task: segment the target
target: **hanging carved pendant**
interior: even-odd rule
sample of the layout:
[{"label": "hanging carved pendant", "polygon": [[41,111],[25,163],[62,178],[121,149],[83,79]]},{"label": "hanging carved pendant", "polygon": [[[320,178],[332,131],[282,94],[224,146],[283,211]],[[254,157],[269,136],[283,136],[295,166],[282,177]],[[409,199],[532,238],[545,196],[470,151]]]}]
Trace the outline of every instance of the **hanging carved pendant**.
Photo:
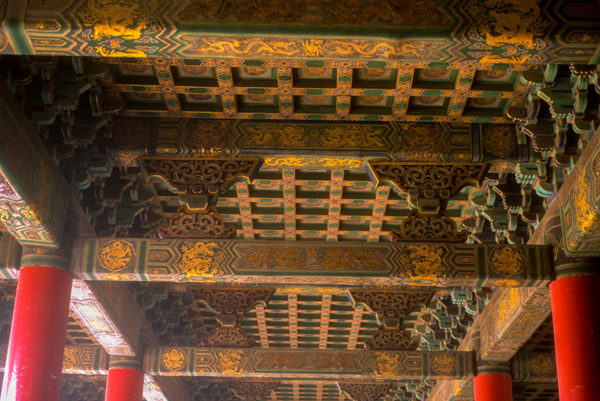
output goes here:
[{"label": "hanging carved pendant", "polygon": [[365,342],[365,348],[373,350],[416,350],[418,346],[418,343],[412,339],[410,334],[404,327],[400,327],[397,329],[387,329],[384,327],[379,327],[373,336],[372,340]]},{"label": "hanging carved pendant", "polygon": [[275,381],[245,381],[237,380],[227,382],[228,387],[240,398],[245,401],[259,401],[264,399],[271,391],[275,391],[279,383]]},{"label": "hanging carved pendant", "polygon": [[174,190],[178,193],[181,203],[187,205],[188,209],[195,211],[207,209],[209,205],[216,205],[218,195],[240,180],[246,180],[250,182],[254,179],[262,164],[262,159],[256,158],[180,158],[158,157],[138,157],[140,166],[146,180],[150,180],[154,177],[164,181]]},{"label": "hanging carved pendant", "polygon": [[204,212],[199,212],[189,211],[187,208],[183,207],[179,209],[177,216],[172,218],[167,225],[158,229],[159,235],[164,238],[231,238],[235,237],[236,232],[235,227],[231,226],[226,227],[224,219],[218,214],[216,207],[210,207]]},{"label": "hanging carved pendant", "polygon": [[215,288],[191,287],[189,290],[193,299],[200,301],[207,305],[211,310],[217,314],[217,319],[223,326],[230,327],[234,327],[239,317],[258,303],[261,302],[266,305],[274,292],[274,289],[256,289],[234,288]]},{"label": "hanging carved pendant", "polygon": [[487,163],[474,163],[454,164],[436,163],[402,162],[369,162],[365,168],[371,179],[377,187],[381,185],[387,185],[408,194],[410,203],[418,209],[421,214],[436,214],[445,208],[445,203],[450,196],[455,196],[464,186],[480,186],[488,167]]},{"label": "hanging carved pendant", "polygon": [[396,329],[400,327],[402,318],[408,314],[418,305],[426,305],[433,295],[433,292],[421,291],[376,291],[348,290],[354,307],[359,303],[364,304],[369,310],[377,315],[377,319],[385,328],[392,329]]},{"label": "hanging carved pendant", "polygon": [[468,236],[468,231],[459,231],[456,226],[456,223],[448,216],[446,212],[441,212],[436,215],[422,215],[416,210],[412,210],[407,218],[403,221],[401,230],[391,230],[390,237],[390,241],[407,242],[429,241],[432,242],[464,242]]},{"label": "hanging carved pendant", "polygon": [[337,383],[340,392],[346,393],[353,401],[373,401],[384,395],[386,395],[390,387],[390,384],[382,383]]},{"label": "hanging carved pendant", "polygon": [[206,338],[200,340],[201,346],[216,347],[250,347],[255,343],[254,339],[249,337],[239,324],[237,324],[232,327],[226,327],[219,323],[218,323],[216,327],[207,334]]}]

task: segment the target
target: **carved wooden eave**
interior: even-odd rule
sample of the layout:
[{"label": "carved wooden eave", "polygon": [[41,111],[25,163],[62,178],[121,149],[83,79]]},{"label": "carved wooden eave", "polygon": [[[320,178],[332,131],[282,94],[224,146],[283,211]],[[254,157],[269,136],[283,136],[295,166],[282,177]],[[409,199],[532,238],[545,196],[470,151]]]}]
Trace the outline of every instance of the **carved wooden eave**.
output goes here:
[{"label": "carved wooden eave", "polygon": [[209,238],[235,238],[236,230],[234,226],[226,226],[223,218],[215,207],[211,206],[205,211],[191,211],[185,207],[180,208],[175,216],[170,218],[167,224],[158,227],[158,235],[162,238],[188,238],[192,239]]},{"label": "carved wooden eave", "polygon": [[349,290],[348,293],[353,305],[362,304],[366,306],[370,311],[377,314],[378,321],[387,329],[396,329],[400,327],[402,319],[414,309],[417,305],[427,305],[433,296],[433,292],[425,291],[371,291]]},{"label": "carved wooden eave", "polygon": [[435,215],[421,215],[418,210],[412,210],[407,218],[402,223],[402,228],[399,230],[391,230],[390,237],[390,241],[407,242],[421,242],[425,241],[436,242],[464,242],[468,236],[468,232],[458,230],[454,221],[450,218],[446,212],[440,212]]},{"label": "carved wooden eave", "polygon": [[234,327],[240,316],[258,303],[266,305],[273,294],[275,290],[271,289],[224,288],[189,287],[189,291],[193,299],[203,302],[217,314],[217,319],[224,327]]},{"label": "carved wooden eave", "polygon": [[235,381],[228,381],[227,386],[239,397],[244,401],[260,401],[264,399],[272,392],[276,390],[279,382],[275,381],[244,381],[239,380]]},{"label": "carved wooden eave", "polygon": [[171,189],[179,194],[180,202],[188,207],[191,211],[205,210],[211,205],[215,205],[219,194],[237,182],[243,181],[252,182],[262,165],[262,158],[194,158],[144,157],[139,157],[138,162],[146,180],[158,179],[167,183]]},{"label": "carved wooden eave", "polygon": [[379,162],[369,161],[365,168],[371,179],[376,186],[387,185],[397,190],[408,194],[410,203],[423,215],[437,214],[444,209],[446,203],[449,198],[456,195],[463,188],[467,186],[480,186],[489,167],[487,163],[467,163],[459,164],[412,162]]},{"label": "carved wooden eave", "polygon": [[387,394],[390,388],[390,384],[380,383],[337,383],[340,392],[346,393],[350,397],[352,401],[373,401]]}]

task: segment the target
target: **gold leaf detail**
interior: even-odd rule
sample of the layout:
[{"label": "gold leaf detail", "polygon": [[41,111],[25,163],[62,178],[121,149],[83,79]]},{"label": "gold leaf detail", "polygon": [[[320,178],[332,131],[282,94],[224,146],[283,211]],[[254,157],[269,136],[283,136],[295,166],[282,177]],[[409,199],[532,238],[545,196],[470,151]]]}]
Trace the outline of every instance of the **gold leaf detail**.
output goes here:
[{"label": "gold leaf detail", "polygon": [[225,374],[240,374],[244,372],[243,366],[241,366],[246,354],[243,350],[238,350],[230,349],[224,352],[220,351],[216,353],[218,354],[219,360],[216,366],[219,372]]},{"label": "gold leaf detail", "polygon": [[526,263],[525,257],[520,249],[511,247],[501,247],[493,250],[489,260],[492,267],[496,272],[504,275],[510,277],[523,271]]},{"label": "gold leaf detail", "polygon": [[166,369],[170,371],[175,371],[180,369],[186,364],[187,358],[184,352],[178,349],[170,349],[162,354],[161,360],[162,366]]},{"label": "gold leaf detail", "polygon": [[539,376],[546,376],[552,374],[554,371],[554,364],[552,360],[548,355],[540,354],[533,357],[529,362],[530,366],[532,372]]},{"label": "gold leaf detail", "polygon": [[135,252],[133,247],[130,243],[118,240],[115,240],[107,243],[102,247],[98,255],[98,259],[102,267],[113,272],[119,271],[128,268],[135,257]]},{"label": "gold leaf detail", "polygon": [[217,243],[210,242],[210,243],[197,242],[183,245],[181,250],[183,254],[181,261],[174,266],[181,271],[180,272],[184,273],[189,277],[198,276],[207,277],[211,277],[216,274],[220,273],[219,266],[223,261],[224,255],[220,253],[215,253],[215,249],[220,248]]},{"label": "gold leaf detail", "polygon": [[455,368],[456,364],[456,360],[454,356],[450,354],[446,353],[438,353],[433,356],[431,360],[431,365],[434,371],[440,374],[444,374],[445,375],[451,373]]}]

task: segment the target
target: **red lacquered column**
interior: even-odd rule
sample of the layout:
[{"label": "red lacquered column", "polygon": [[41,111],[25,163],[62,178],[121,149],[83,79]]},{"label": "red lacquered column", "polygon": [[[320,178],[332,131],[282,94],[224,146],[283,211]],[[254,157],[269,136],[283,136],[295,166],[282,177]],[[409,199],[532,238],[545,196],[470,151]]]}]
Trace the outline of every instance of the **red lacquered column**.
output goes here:
[{"label": "red lacquered column", "polygon": [[1,401],[57,401],[59,397],[61,375],[64,353],[72,280],[71,274],[58,268],[33,266],[27,266],[20,269],[15,302],[8,351],[1,396]]},{"label": "red lacquered column", "polygon": [[497,374],[484,374],[474,377],[474,391],[475,401],[512,401],[512,380],[510,376],[503,374]]},{"label": "red lacquered column", "polygon": [[143,401],[144,372],[137,369],[125,368],[111,368],[108,373],[105,401]]},{"label": "red lacquered column", "polygon": [[560,278],[550,284],[558,379],[560,401],[600,401],[600,276],[572,276]]}]

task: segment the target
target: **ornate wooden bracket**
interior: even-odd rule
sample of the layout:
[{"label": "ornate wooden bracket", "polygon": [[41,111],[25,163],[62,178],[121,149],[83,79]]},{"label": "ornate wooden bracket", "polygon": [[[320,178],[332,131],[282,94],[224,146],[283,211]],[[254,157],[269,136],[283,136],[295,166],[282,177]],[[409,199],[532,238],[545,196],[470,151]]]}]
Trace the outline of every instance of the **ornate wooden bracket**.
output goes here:
[{"label": "ornate wooden bracket", "polygon": [[247,334],[238,323],[231,327],[224,326],[219,322],[216,327],[207,334],[206,338],[200,340],[200,344],[203,346],[216,347],[251,347],[255,342],[254,338],[249,338]]},{"label": "ornate wooden bracket", "polygon": [[468,236],[468,232],[458,230],[454,221],[443,211],[435,215],[421,215],[418,210],[412,210],[409,215],[402,223],[402,228],[399,230],[392,230],[390,234],[390,240],[396,242],[410,242],[419,241],[442,242],[464,242]]},{"label": "ornate wooden bracket", "polygon": [[235,227],[231,226],[226,227],[224,219],[219,214],[215,207],[211,206],[205,211],[191,211],[184,207],[180,208],[176,216],[172,218],[166,226],[162,226],[158,228],[159,235],[164,238],[192,238],[196,239],[205,238],[234,238],[236,232]]},{"label": "ornate wooden bracket", "polygon": [[398,329],[401,324],[401,320],[408,314],[418,305],[427,305],[433,295],[433,292],[423,291],[373,291],[349,290],[348,293],[354,307],[359,303],[364,304],[371,312],[376,313],[378,321],[387,329]]},{"label": "ornate wooden bracket", "polygon": [[353,401],[373,401],[384,395],[386,395],[390,387],[390,384],[384,383],[336,383],[340,391],[347,394]]},{"label": "ornate wooden bracket", "polygon": [[489,166],[485,163],[446,164],[442,163],[394,162],[368,162],[365,168],[371,179],[377,187],[381,185],[387,185],[409,194],[410,203],[419,210],[420,214],[427,215],[437,214],[445,208],[448,198],[455,195],[466,186],[480,186]]},{"label": "ornate wooden bracket", "polygon": [[254,289],[232,288],[215,288],[191,287],[189,290],[193,299],[202,302],[208,306],[211,310],[217,314],[216,318],[223,326],[233,328],[242,314],[250,309],[255,305],[260,302],[266,305],[274,292],[274,289]]},{"label": "ornate wooden bracket", "polygon": [[367,349],[378,350],[416,350],[418,346],[417,342],[411,339],[411,334],[403,327],[401,326],[396,329],[388,329],[380,326],[373,336],[372,341],[365,342],[365,346]]},{"label": "ornate wooden bracket", "polygon": [[262,164],[262,159],[256,158],[179,158],[157,157],[139,157],[138,161],[145,178],[149,180],[154,177],[164,181],[179,194],[180,203],[187,205],[188,209],[194,211],[205,211],[211,205],[215,205],[218,199],[218,195],[240,180],[253,181]]},{"label": "ornate wooden bracket", "polygon": [[243,381],[237,380],[227,382],[228,387],[240,398],[245,401],[262,401],[271,391],[275,391],[279,383],[276,381]]}]

